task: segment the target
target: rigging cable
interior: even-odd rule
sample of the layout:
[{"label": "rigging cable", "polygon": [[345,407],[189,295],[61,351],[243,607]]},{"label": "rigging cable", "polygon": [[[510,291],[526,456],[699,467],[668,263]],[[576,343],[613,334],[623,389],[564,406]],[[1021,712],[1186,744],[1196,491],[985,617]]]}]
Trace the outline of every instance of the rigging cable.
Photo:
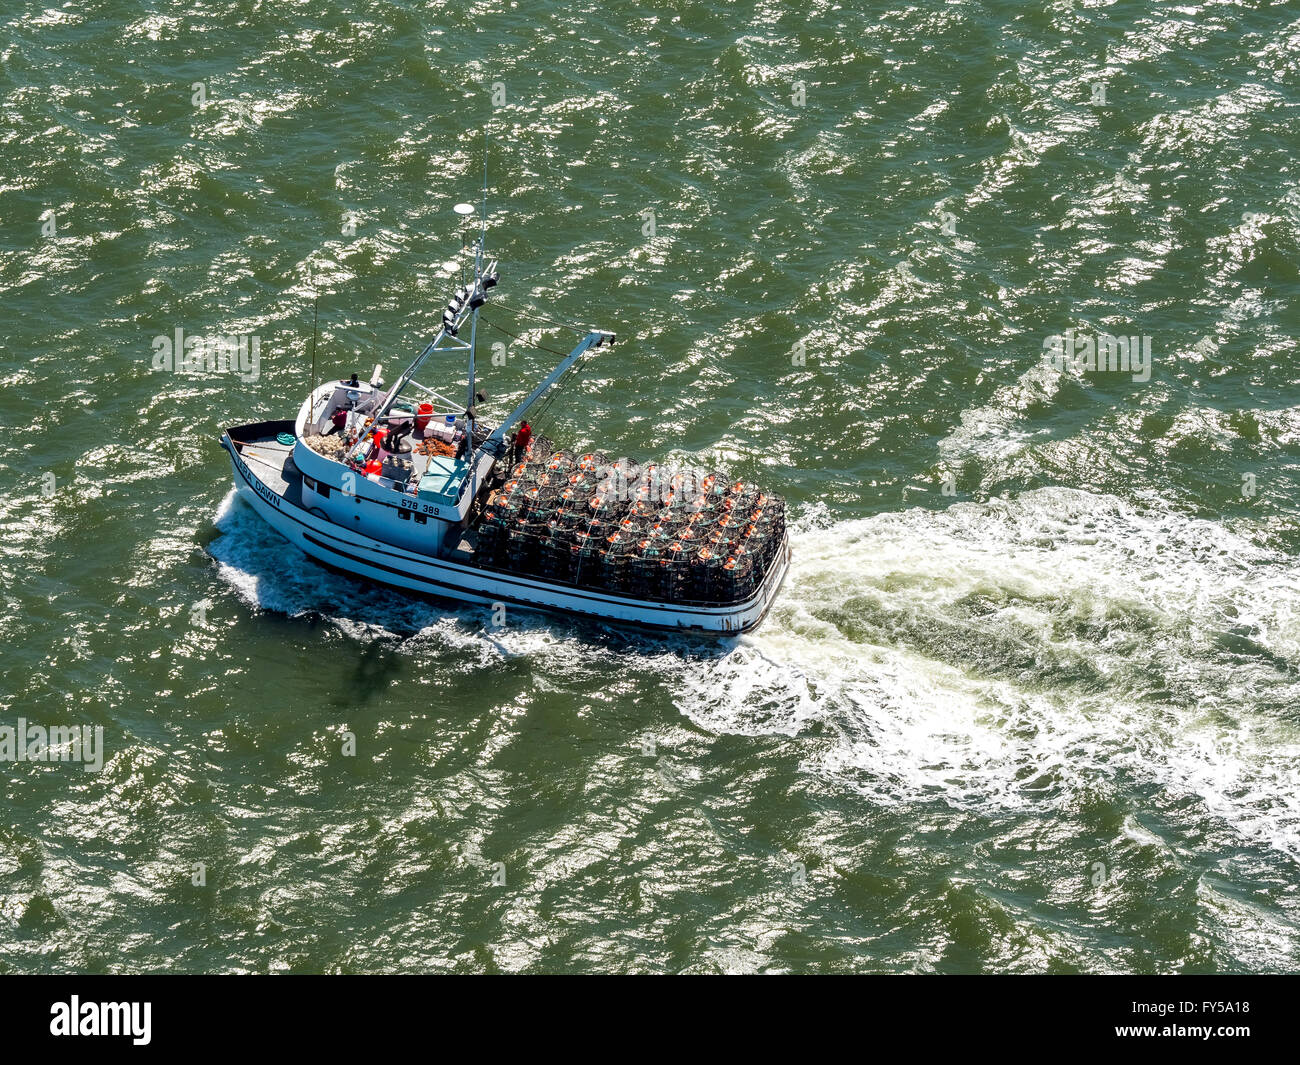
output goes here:
[{"label": "rigging cable", "polygon": [[[545,396],[541,399],[531,419],[540,424],[546,417],[554,401],[562,390],[562,386],[570,386],[579,379],[589,363],[589,352],[585,354],[557,380]],[[494,323],[480,313],[480,321],[492,328],[522,343],[562,358],[566,357],[569,353],[550,348],[540,344],[529,344],[524,337]],[[518,313],[541,320],[565,329],[574,329],[574,327],[555,322],[542,316],[516,311]],[[495,301],[508,310],[512,309],[497,301]],[[574,330],[585,334],[584,330]]]},{"label": "rigging cable", "polygon": [[[480,320],[490,327],[511,337],[525,344],[529,343],[522,335],[514,333],[490,321],[480,313]],[[540,344],[530,344],[528,345],[557,356],[566,357],[569,353],[556,350]]]},{"label": "rigging cable", "polygon": [[585,335],[590,330],[568,323],[560,322],[537,313],[518,309],[506,304],[498,298],[494,302],[514,314],[526,317],[549,324],[562,329]]},{"label": "rigging cable", "polygon": [[570,388],[577,383],[591,361],[586,353],[582,358],[565,372],[552,388],[547,396],[542,399],[534,420],[541,422],[548,416],[551,406],[562,390],[561,383]]}]

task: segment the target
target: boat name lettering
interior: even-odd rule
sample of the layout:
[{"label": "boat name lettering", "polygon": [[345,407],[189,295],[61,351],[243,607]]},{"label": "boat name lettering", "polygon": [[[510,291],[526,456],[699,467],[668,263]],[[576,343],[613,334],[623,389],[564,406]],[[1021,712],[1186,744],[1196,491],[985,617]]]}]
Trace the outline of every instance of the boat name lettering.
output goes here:
[{"label": "boat name lettering", "polygon": [[268,502],[277,508],[281,507],[281,499],[266,485],[260,479],[253,475],[242,459],[237,454],[236,461],[242,472],[246,475],[254,490],[258,494]]}]

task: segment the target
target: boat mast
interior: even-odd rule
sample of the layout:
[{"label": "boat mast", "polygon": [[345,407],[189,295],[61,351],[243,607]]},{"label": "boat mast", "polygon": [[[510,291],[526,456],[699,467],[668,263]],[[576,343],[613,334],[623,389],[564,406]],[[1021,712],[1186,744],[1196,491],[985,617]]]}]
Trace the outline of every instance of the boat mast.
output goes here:
[{"label": "boat mast", "polygon": [[[488,138],[485,132],[484,166],[483,171],[481,230],[475,258],[475,276],[476,286],[481,276],[483,255],[485,251],[487,211],[487,160]],[[468,385],[466,405],[467,411],[472,410],[475,404],[475,340],[478,315],[478,307],[475,307],[471,327],[471,336],[468,369]]]},{"label": "boat mast", "polygon": [[[467,459],[472,470],[476,470],[475,461],[474,430],[476,420],[475,405],[475,369],[476,335],[480,304],[473,304],[468,360],[468,380],[466,410]],[[481,224],[481,231],[475,254],[475,291],[479,291],[482,274],[482,262],[486,244],[488,135],[485,130]],[[472,475],[471,491],[477,493],[476,476]]]},{"label": "boat mast", "polygon": [[[465,427],[472,496],[478,493],[476,451],[488,450],[500,456],[505,435],[533,404],[554,385],[591,348],[615,342],[615,334],[604,330],[590,330],[578,344],[490,435],[481,448],[475,448],[475,345],[479,310],[487,299],[487,291],[498,283],[497,260],[486,262],[487,180],[487,137],[485,133],[484,166],[480,236],[476,244],[473,283],[459,288],[443,312],[441,330],[403,373],[375,414],[373,424],[361,437],[361,443],[380,426],[400,393],[411,383],[415,374],[428,356],[435,351],[459,350],[466,352],[468,359],[468,381]],[[470,337],[468,343],[459,339],[459,331],[468,317],[470,321]],[[472,214],[474,209],[470,204],[457,204],[454,210],[463,215]]]},{"label": "boat mast", "polygon": [[311,390],[309,394],[309,423],[312,428],[312,436],[316,432],[315,427],[316,423],[315,416],[315,398],[317,377],[316,370],[317,329],[319,293],[315,293],[313,304],[313,332],[311,354]]}]

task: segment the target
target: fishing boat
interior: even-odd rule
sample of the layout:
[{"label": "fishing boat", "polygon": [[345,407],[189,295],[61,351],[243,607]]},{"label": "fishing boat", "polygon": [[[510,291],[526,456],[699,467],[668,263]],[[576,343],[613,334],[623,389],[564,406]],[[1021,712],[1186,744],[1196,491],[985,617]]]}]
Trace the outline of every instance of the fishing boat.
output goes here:
[{"label": "fishing boat", "polygon": [[[460,604],[554,612],[651,629],[719,636],[741,634],[757,627],[773,604],[790,562],[782,498],[716,470],[613,459],[599,452],[573,453],[532,432],[525,418],[577,368],[614,344],[615,334],[592,328],[508,416],[494,423],[479,414],[486,397],[476,388],[475,357],[480,311],[498,293],[499,263],[486,255],[486,187],[482,228],[473,248],[473,269],[446,304],[437,334],[388,388],[378,364],[367,380],[358,374],[312,387],[294,418],[229,427],[221,435],[238,491],[273,530],[312,559],[353,576]],[[462,404],[416,376],[438,355],[466,359],[469,385]]]}]

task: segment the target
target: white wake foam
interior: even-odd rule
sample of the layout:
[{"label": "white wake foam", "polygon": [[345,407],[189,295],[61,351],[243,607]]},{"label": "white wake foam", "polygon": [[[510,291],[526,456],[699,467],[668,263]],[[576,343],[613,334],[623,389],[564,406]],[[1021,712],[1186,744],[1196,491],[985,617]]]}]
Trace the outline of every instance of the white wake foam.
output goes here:
[{"label": "white wake foam", "polygon": [[683,681],[677,703],[699,726],[716,731],[798,734],[816,720],[821,740],[810,745],[809,769],[833,774],[885,803],[940,797],[958,806],[1023,808],[1048,802],[1067,803],[1110,779],[1162,790],[1199,806],[1239,833],[1300,859],[1300,733],[1294,715],[1300,659],[1300,576],[1294,564],[1220,525],[1067,489],[1045,489],[986,504],[959,504],[941,512],[913,510],[801,531],[794,538],[795,565],[776,616],[732,654]]}]

